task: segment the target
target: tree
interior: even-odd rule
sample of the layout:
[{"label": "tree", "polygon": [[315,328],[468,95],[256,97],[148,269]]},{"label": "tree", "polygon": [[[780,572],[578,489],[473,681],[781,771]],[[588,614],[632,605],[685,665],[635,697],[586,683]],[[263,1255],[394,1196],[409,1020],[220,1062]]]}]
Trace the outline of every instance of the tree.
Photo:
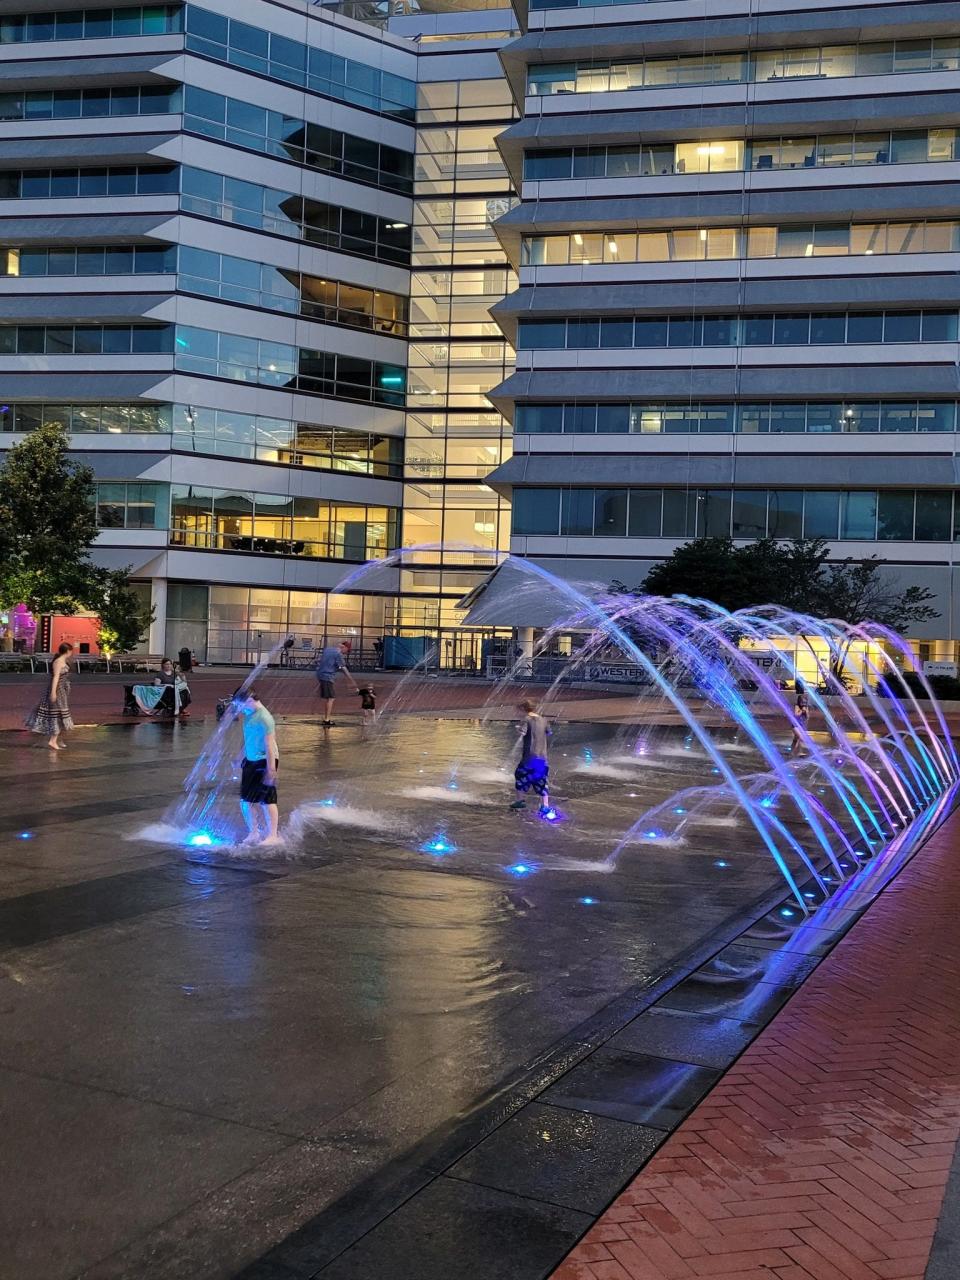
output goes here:
[{"label": "tree", "polygon": [[97,536],[94,472],[68,456],[69,438],[62,425],[51,423],[38,428],[7,453],[0,466],[0,607],[8,609],[23,601],[34,613],[74,614],[79,610],[95,611],[101,619],[101,636],[113,652],[135,648],[153,617],[153,609],[146,610],[130,585],[127,570],[108,570],[94,564],[89,555]]},{"label": "tree", "polygon": [[[787,543],[768,538],[742,545],[735,544],[731,538],[700,538],[676,548],[672,555],[649,571],[642,587],[633,588],[630,594],[685,595],[707,599],[731,611],[762,605],[777,605],[819,618],[833,618],[855,624],[872,619],[902,634],[914,625],[940,616],[927,602],[934,597],[927,589],[911,585],[903,591],[880,575],[882,563],[877,557],[828,563],[828,545],[825,539],[802,539]],[[612,583],[613,591],[629,591],[621,582]]]},{"label": "tree", "polygon": [[155,610],[151,605],[145,604],[131,585],[126,570],[100,570],[100,596],[95,608],[100,621],[98,640],[101,649],[108,654],[129,652],[144,640],[155,615]]},{"label": "tree", "polygon": [[0,606],[8,608],[22,601],[35,613],[75,613],[84,603],[92,567],[88,553],[97,535],[93,470],[67,458],[69,439],[59,423],[41,426],[8,452],[0,468],[0,526],[5,530],[0,567]]}]

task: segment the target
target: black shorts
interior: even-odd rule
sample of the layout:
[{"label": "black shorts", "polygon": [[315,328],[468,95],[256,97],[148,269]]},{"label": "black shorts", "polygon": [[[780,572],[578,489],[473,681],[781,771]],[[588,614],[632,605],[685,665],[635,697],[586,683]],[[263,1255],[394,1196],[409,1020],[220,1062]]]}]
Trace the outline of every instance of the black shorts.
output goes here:
[{"label": "black shorts", "polygon": [[515,771],[515,787],[518,792],[526,793],[531,790],[537,795],[542,796],[547,793],[549,769],[548,761],[539,757],[531,757],[519,763]]},{"label": "black shorts", "polygon": [[273,805],[277,804],[277,789],[275,784],[265,785],[263,779],[267,764],[267,760],[252,761],[244,759],[242,767],[241,798],[244,802],[252,804]]},{"label": "black shorts", "polygon": [[318,677],[319,691],[322,698],[329,700],[335,698],[335,688],[333,680],[322,677]]}]

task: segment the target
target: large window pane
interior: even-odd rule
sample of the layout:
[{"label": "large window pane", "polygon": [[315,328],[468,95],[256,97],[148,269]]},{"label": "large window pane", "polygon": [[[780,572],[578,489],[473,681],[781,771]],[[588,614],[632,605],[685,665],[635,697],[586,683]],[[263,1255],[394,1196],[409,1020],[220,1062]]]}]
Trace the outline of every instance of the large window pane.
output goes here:
[{"label": "large window pane", "polygon": [[876,535],[877,513],[877,495],[875,491],[845,492],[841,494],[840,538],[845,539],[874,541]]},{"label": "large window pane", "polygon": [[769,492],[768,513],[768,526],[769,536],[780,539],[794,539],[802,537],[803,492],[798,490],[773,490]]},{"label": "large window pane", "polygon": [[696,527],[697,491],[665,490],[663,494],[663,536],[683,538],[696,536]]},{"label": "large window pane", "polygon": [[956,404],[952,402],[934,402],[928,403],[920,402],[918,416],[918,428],[920,432],[931,431],[943,431],[948,432],[955,430],[956,414]]},{"label": "large window pane", "polygon": [[916,492],[916,516],[915,537],[916,541],[949,541],[951,537],[952,523],[952,494],[950,490],[936,491],[921,491]]},{"label": "large window pane", "polygon": [[733,492],[732,535],[738,538],[763,538],[766,534],[766,520],[767,492],[763,490],[737,490]]},{"label": "large window pane", "polygon": [[883,540],[909,541],[913,539],[914,521],[914,491],[881,491],[878,495],[878,539]]},{"label": "large window pane", "polygon": [[630,428],[630,410],[628,404],[599,404],[597,408],[597,432],[604,434],[615,434],[628,433]]},{"label": "large window pane", "polygon": [[563,433],[563,405],[517,405],[514,429],[518,434],[529,433]]},{"label": "large window pane", "polygon": [[879,313],[849,313],[847,320],[847,344],[867,344],[878,343],[882,341],[883,327],[883,315]]},{"label": "large window pane", "polygon": [[774,318],[774,345],[805,345],[809,343],[810,337],[810,315],[785,316],[779,315]]},{"label": "large window pane", "polygon": [[624,536],[626,532],[627,508],[627,491],[623,489],[613,489],[607,490],[599,489],[595,495],[595,535],[600,536]]},{"label": "large window pane", "polygon": [[556,535],[559,531],[561,490],[557,489],[516,489],[513,495],[513,533],[517,535]]},{"label": "large window pane", "polygon": [[916,432],[916,403],[912,401],[904,403],[888,401],[882,404],[880,424],[880,430],[887,432]]},{"label": "large window pane", "polygon": [[866,402],[857,404],[845,404],[843,408],[843,431],[856,433],[875,432],[879,430],[880,403],[876,402]]},{"label": "large window pane", "polygon": [[820,404],[812,403],[807,406],[807,432],[822,434],[843,431],[843,404]]},{"label": "large window pane", "polygon": [[574,536],[592,536],[594,529],[594,489],[569,489],[562,492],[560,532],[565,535]]},{"label": "large window pane", "polygon": [[698,495],[698,534],[701,530],[704,537],[726,537],[730,535],[731,503],[732,494],[730,490],[705,490]]},{"label": "large window pane", "polygon": [[629,513],[628,532],[631,537],[659,537],[661,529],[662,490],[656,489],[644,490],[636,489],[629,492]]},{"label": "large window pane", "polygon": [[838,536],[840,492],[834,491],[825,491],[807,490],[804,495],[804,536],[808,538],[820,537],[835,540]]}]

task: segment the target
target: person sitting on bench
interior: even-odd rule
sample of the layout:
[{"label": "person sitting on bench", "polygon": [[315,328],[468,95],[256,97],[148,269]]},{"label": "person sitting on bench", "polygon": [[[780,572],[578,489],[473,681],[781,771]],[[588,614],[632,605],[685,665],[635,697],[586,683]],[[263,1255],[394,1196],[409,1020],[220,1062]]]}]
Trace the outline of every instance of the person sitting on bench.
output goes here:
[{"label": "person sitting on bench", "polygon": [[145,714],[190,715],[187,710],[192,700],[187,682],[177,673],[171,660],[166,658],[162,661],[160,676],[150,685],[134,685],[132,692],[138,707]]}]

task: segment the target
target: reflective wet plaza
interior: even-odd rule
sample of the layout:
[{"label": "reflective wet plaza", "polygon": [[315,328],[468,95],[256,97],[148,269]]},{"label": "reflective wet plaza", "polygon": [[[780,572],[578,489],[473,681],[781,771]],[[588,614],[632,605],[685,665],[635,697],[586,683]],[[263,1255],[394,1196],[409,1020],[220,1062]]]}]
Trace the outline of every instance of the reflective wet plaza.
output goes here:
[{"label": "reflective wet plaza", "polygon": [[604,862],[640,812],[697,775],[678,729],[659,759],[625,757],[617,726],[591,724],[585,707],[582,720],[557,725],[552,748],[552,796],[559,822],[510,812],[512,726],[433,716],[400,717],[365,734],[355,722],[327,731],[304,719],[279,723],[281,811],[303,817],[298,843],[282,855],[236,857],[228,848],[174,847],[153,840],[211,726],[143,723],[78,731],[58,758],[18,734],[3,735],[12,779],[2,800],[0,1078],[4,1133],[1,1278],[232,1277],[300,1225],[360,1190],[368,1200],[420,1179],[432,1156],[475,1112],[577,1042],[579,1029],[624,993],[658,980],[783,883],[748,825],[714,823],[680,845],[650,837],[626,845],[612,868]]}]

